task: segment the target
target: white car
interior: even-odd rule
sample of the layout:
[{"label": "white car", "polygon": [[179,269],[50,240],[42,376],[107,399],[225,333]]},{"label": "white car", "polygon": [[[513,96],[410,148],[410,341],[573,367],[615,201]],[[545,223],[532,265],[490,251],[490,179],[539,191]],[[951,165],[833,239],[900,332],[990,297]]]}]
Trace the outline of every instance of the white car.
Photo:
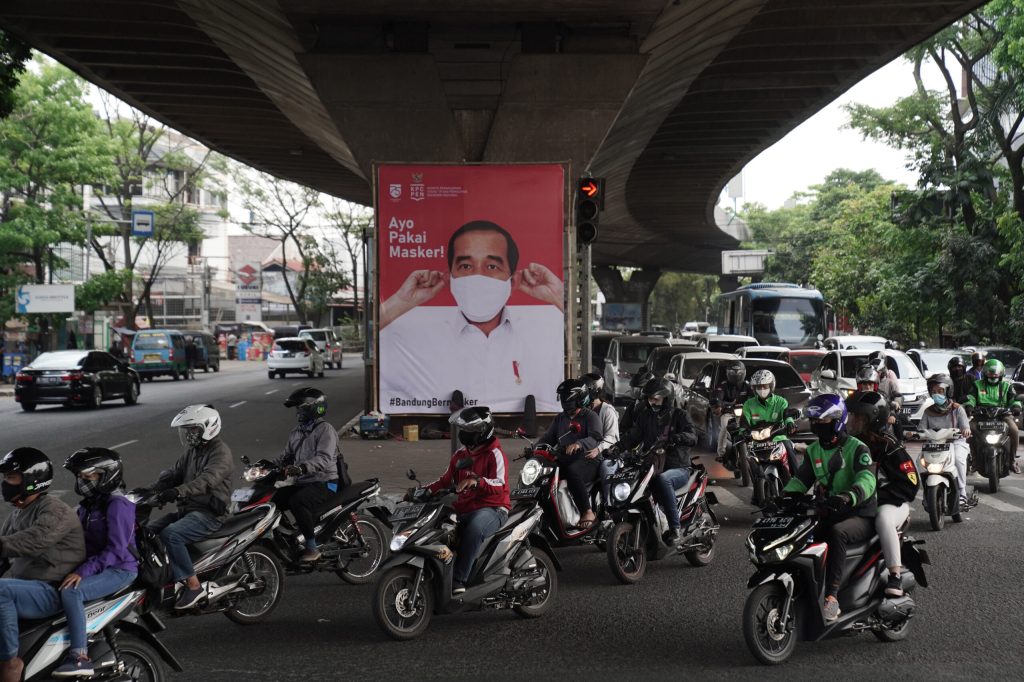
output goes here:
[{"label": "white car", "polygon": [[[829,393],[839,395],[844,399],[857,390],[856,375],[861,366],[865,364],[873,350],[832,350],[824,356],[818,368],[812,372],[810,386],[814,395]],[[887,367],[896,373],[899,390],[903,398],[901,411],[904,416],[916,423],[920,418],[928,400],[926,380],[911,359],[901,351],[893,350],[884,350]]]},{"label": "white car", "polygon": [[298,335],[301,338],[310,338],[315,342],[318,348],[325,357],[325,366],[337,369],[342,369],[342,361],[343,349],[341,340],[332,329],[326,328],[318,328],[316,329],[305,329],[300,331]]},{"label": "white car", "polygon": [[891,342],[886,337],[862,335],[837,335],[825,339],[823,343],[823,347],[828,350],[883,350],[891,347]]},{"label": "white car", "polygon": [[324,377],[324,357],[313,340],[309,338],[295,337],[276,339],[267,359],[268,378],[273,379],[277,376],[283,377],[288,373],[303,373],[310,377],[315,376]]}]

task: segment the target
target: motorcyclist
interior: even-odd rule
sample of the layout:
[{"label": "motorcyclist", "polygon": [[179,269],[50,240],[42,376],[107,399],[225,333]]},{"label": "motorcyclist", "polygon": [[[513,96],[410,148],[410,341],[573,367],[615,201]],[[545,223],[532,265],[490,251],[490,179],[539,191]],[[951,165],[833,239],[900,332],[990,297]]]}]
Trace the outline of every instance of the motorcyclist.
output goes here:
[{"label": "motorcyclist", "polygon": [[0,528],[0,576],[10,570],[11,578],[0,579],[0,678],[4,682],[18,682],[25,666],[19,656],[19,634],[18,619],[34,619],[43,618],[60,612],[62,600],[55,587],[85,559],[86,547],[82,526],[72,509],[57,497],[48,495],[53,479],[53,466],[46,454],[33,447],[19,447],[7,453],[0,461],[3,499],[15,508]]},{"label": "motorcyclist", "polygon": [[953,383],[950,377],[944,374],[935,374],[927,379],[927,390],[933,402],[923,413],[919,425],[922,430],[936,430],[948,428],[960,429],[962,436],[953,442],[954,461],[959,492],[961,510],[973,506],[973,502],[967,494],[967,464],[970,450],[968,440],[971,436],[971,426],[964,407],[949,397],[953,390]]},{"label": "motorcyclist", "polygon": [[[775,436],[773,440],[783,443],[786,451],[786,456],[780,469],[783,484],[787,483],[796,468],[795,452],[792,441],[788,437],[796,432],[795,420],[785,414],[789,406],[785,398],[774,393],[776,382],[774,375],[770,370],[763,369],[755,372],[750,379],[750,387],[753,395],[744,402],[741,427],[747,432],[777,425],[785,425],[785,432]],[[764,500],[759,499],[756,487],[752,503],[756,506],[763,504]],[[761,475],[759,467],[752,467],[751,474],[752,479]]]},{"label": "motorcyclist", "polygon": [[824,489],[830,514],[821,524],[820,530],[827,543],[826,592],[823,615],[826,622],[834,622],[841,613],[837,598],[849,545],[867,540],[874,534],[874,519],[876,511],[876,486],[875,465],[867,445],[845,432],[848,415],[844,401],[836,394],[822,394],[811,399],[806,410],[817,440],[808,446],[807,453],[795,475],[784,488],[786,495],[803,496],[818,484]]},{"label": "motorcyclist", "polygon": [[294,390],[282,404],[287,408],[296,408],[297,425],[290,432],[283,452],[272,463],[283,468],[284,475],[296,478],[294,485],[281,487],[274,494],[272,502],[283,510],[290,510],[304,538],[305,549],[300,558],[303,563],[317,561],[321,555],[315,540],[316,520],[341,490],[338,472],[338,434],[334,427],[324,419],[327,409],[327,398],[323,392],[314,388],[305,387]]},{"label": "motorcyclist", "polygon": [[899,597],[903,595],[901,576],[902,565],[899,529],[909,518],[910,506],[917,494],[920,484],[914,461],[900,442],[887,429],[888,401],[878,392],[856,392],[845,400],[848,413],[848,433],[860,439],[866,444],[877,467],[878,477],[876,492],[878,505],[875,520],[875,531],[879,537],[889,574],[885,591],[888,596]]},{"label": "motorcyclist", "polygon": [[[970,417],[975,407],[982,406],[1009,408],[1013,413],[1004,417],[1008,430],[1014,473],[1020,473],[1020,466],[1017,460],[1017,452],[1019,441],[1019,432],[1016,419],[1021,413],[1021,402],[1016,399],[1015,390],[1011,382],[1004,379],[1005,367],[1000,360],[993,358],[983,363],[984,379],[975,381],[964,405]],[[972,431],[978,431],[972,422]]]},{"label": "motorcyclist", "polygon": [[896,416],[902,405],[902,396],[894,382],[888,381],[881,377],[880,373],[875,365],[869,363],[861,366],[858,370],[856,378],[857,390],[861,392],[877,392],[886,399],[889,409],[886,425],[894,431],[897,420]]},{"label": "motorcyclist", "polygon": [[640,412],[646,409],[647,404],[642,395],[642,388],[652,379],[657,377],[652,371],[642,371],[634,375],[630,381],[633,397],[632,401],[626,407],[619,421],[619,427],[620,433],[624,433],[631,428]]},{"label": "motorcyclist", "polygon": [[557,386],[556,393],[564,412],[556,416],[545,433],[538,442],[554,446],[561,446],[558,457],[560,472],[581,515],[577,528],[587,528],[595,522],[596,516],[591,503],[588,489],[598,476],[599,462],[597,458],[587,458],[585,454],[596,448],[602,438],[602,427],[600,417],[590,409],[591,397],[584,379],[568,379]]},{"label": "motorcyclist", "polygon": [[959,355],[954,355],[947,364],[948,373],[952,381],[953,388],[951,393],[947,394],[948,399],[953,400],[962,405],[966,400],[970,392],[974,380],[968,375],[964,359]]},{"label": "motorcyclist", "polygon": [[646,449],[654,448],[659,442],[664,444],[664,455],[655,461],[656,475],[652,483],[652,491],[668,520],[669,528],[663,535],[663,541],[671,547],[679,538],[680,521],[676,503],[675,490],[687,483],[690,474],[688,448],[697,443],[696,432],[685,411],[674,404],[674,392],[670,381],[663,379],[652,379],[644,386],[642,394],[648,406],[640,415],[632,427],[613,448],[613,452],[617,453],[640,444]]},{"label": "motorcyclist", "polygon": [[971,354],[971,368],[967,370],[968,377],[973,381],[980,381],[985,379],[984,367],[987,360],[987,352],[982,350],[977,350]]},{"label": "motorcyclist", "polygon": [[603,394],[604,380],[602,376],[596,373],[589,373],[582,376],[592,397],[591,410],[597,413],[601,421],[601,440],[597,447],[587,452],[585,457],[589,459],[598,459],[600,463],[599,473],[601,481],[602,502],[606,505],[609,499],[610,489],[608,478],[616,471],[618,464],[615,458],[603,457],[604,453],[619,440],[619,429],[618,414],[614,407],[600,398]]},{"label": "motorcyclist", "polygon": [[[729,420],[733,417],[732,410],[734,405],[742,406],[750,396],[750,387],[746,380],[746,368],[742,361],[737,359],[729,363],[725,368],[725,379],[714,388],[711,404],[712,414],[719,420],[720,428],[717,446],[717,458],[720,462],[734,446],[726,428]],[[745,462],[740,465],[745,466]]]},{"label": "motorcyclist", "polygon": [[234,464],[230,449],[219,437],[222,423],[219,413],[210,405],[194,404],[186,407],[172,420],[171,427],[178,430],[179,439],[187,452],[170,468],[163,471],[152,487],[133,490],[138,494],[155,493],[161,503],[177,502],[177,511],[148,524],[151,531],[159,534],[168,552],[175,581],[184,583],[175,604],[174,609],[191,609],[206,595],[206,588],[198,581],[187,544],[203,539],[219,529],[227,515],[231,496],[231,482],[234,477]]},{"label": "motorcyclist", "polygon": [[[508,478],[508,459],[494,433],[494,424],[489,408],[478,406],[465,408],[452,415],[449,421],[458,431],[458,437],[462,447],[452,454],[448,467],[439,479],[425,486],[432,494],[454,485],[458,496],[454,506],[458,519],[460,541],[453,573],[453,595],[463,593],[477,555],[487,539],[494,535],[507,519],[511,505]],[[471,465],[459,467],[460,460],[468,457],[472,459]]]}]

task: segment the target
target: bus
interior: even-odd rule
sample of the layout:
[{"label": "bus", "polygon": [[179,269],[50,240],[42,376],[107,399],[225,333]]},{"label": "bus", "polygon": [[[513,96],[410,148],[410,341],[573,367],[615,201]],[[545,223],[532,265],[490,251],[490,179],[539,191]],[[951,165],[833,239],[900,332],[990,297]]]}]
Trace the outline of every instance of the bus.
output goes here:
[{"label": "bus", "polygon": [[792,349],[801,348],[814,348],[828,332],[826,306],[823,296],[818,290],[805,288],[789,283],[756,283],[743,286],[734,291],[719,295],[716,300],[716,318],[719,334],[732,334],[752,336],[762,345],[784,346]]}]

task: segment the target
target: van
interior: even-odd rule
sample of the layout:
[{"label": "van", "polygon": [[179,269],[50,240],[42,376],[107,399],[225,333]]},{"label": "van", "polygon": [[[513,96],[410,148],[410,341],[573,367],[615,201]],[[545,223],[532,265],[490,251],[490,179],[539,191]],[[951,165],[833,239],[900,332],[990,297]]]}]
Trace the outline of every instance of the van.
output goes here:
[{"label": "van", "polygon": [[219,345],[216,338],[208,332],[196,330],[187,330],[182,333],[187,337],[192,337],[197,349],[196,369],[201,369],[205,372],[213,371],[219,372],[221,358]]},{"label": "van", "polygon": [[308,338],[314,341],[321,352],[324,356],[324,362],[326,367],[342,368],[343,356],[342,342],[332,329],[326,328],[317,328],[315,329],[304,329],[298,332],[298,338]]},{"label": "van", "polygon": [[185,348],[185,338],[181,331],[174,330],[141,330],[134,335],[129,356],[130,365],[143,378],[149,381],[158,376],[170,375],[176,382],[179,378],[188,376]]}]

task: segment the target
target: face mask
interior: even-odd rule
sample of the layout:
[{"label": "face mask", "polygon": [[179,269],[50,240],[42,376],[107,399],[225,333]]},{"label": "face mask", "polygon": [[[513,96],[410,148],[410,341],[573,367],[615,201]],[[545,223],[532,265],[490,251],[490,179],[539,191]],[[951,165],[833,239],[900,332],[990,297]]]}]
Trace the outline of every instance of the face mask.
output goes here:
[{"label": "face mask", "polygon": [[184,447],[198,447],[202,442],[202,428],[192,427],[179,427],[179,439]]},{"label": "face mask", "polygon": [[833,425],[830,423],[817,423],[811,425],[811,429],[823,447],[831,447],[834,441],[838,437]]},{"label": "face mask", "polygon": [[100,480],[88,480],[80,478],[76,478],[75,485],[75,490],[78,495],[88,498],[93,496],[98,492]]},{"label": "face mask", "polygon": [[22,493],[21,485],[14,485],[4,481],[2,484],[2,497],[6,502],[13,503]]},{"label": "face mask", "polygon": [[946,396],[943,394],[933,394],[929,397],[931,397],[936,406],[940,406],[940,407],[946,403]]},{"label": "face mask", "polygon": [[760,388],[755,391],[757,396],[762,399],[766,399],[771,393],[770,389],[766,388]]},{"label": "face mask", "polygon": [[461,444],[466,447],[472,449],[479,445],[479,436],[481,435],[474,432],[460,431],[458,435],[458,438]]},{"label": "face mask", "polygon": [[312,405],[301,405],[296,409],[297,421],[300,425],[305,425],[311,423],[317,419],[316,407]]},{"label": "face mask", "polygon": [[456,278],[450,277],[450,289],[461,313],[472,322],[486,322],[495,318],[506,304],[511,294],[511,279],[501,280],[481,275],[472,275]]},{"label": "face mask", "polygon": [[1000,378],[998,377],[986,377],[985,381],[986,381],[987,384],[992,385],[996,385],[1000,383]]}]

